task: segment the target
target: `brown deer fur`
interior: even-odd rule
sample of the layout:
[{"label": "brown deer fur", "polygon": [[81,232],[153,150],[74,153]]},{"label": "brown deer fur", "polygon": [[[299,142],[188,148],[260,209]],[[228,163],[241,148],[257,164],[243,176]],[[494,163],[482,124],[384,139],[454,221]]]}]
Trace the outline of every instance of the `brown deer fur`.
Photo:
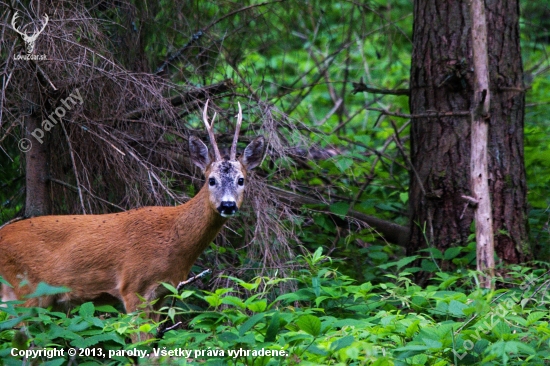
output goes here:
[{"label": "brown deer fur", "polygon": [[[36,285],[41,281],[56,286],[67,286],[71,292],[47,299],[28,299],[26,306],[48,306],[60,302],[80,303],[109,295],[123,301],[127,312],[133,312],[141,302],[136,294],[139,294],[149,301],[155,299],[160,281],[175,284],[186,279],[191,267],[197,258],[217,235],[227,220],[211,209],[208,198],[208,187],[206,184],[194,198],[185,204],[177,207],[147,207],[116,214],[67,216],[46,216],[33,218],[13,223],[0,231],[0,273],[14,288],[3,286],[2,299],[22,299],[24,295],[33,292]],[[24,279],[28,280],[29,286],[17,286]]]}]

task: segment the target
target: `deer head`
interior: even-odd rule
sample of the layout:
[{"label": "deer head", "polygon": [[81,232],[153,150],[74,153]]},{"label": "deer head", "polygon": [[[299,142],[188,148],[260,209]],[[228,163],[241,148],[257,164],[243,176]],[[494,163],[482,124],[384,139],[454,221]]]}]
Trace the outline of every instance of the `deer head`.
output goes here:
[{"label": "deer head", "polygon": [[32,53],[34,49],[35,42],[38,36],[41,34],[48,22],[49,18],[47,14],[44,15],[44,20],[42,28],[30,36],[23,31],[22,30],[18,30],[16,24],[15,24],[18,17],[18,12],[15,12],[14,16],[13,16],[11,24],[13,28],[17,33],[21,35],[25,44],[25,47],[28,54]]},{"label": "deer head", "polygon": [[238,107],[237,125],[229,156],[222,157],[216,143],[213,128],[213,123],[216,116],[215,113],[211,123],[208,122],[207,111],[209,101],[207,100],[203,113],[203,118],[214,153],[214,157],[210,157],[207,146],[198,138],[191,136],[189,140],[189,147],[191,159],[204,173],[209,191],[209,200],[211,207],[223,217],[231,217],[237,212],[241,205],[243,198],[247,172],[260,164],[264,155],[266,146],[264,136],[258,136],[247,146],[239,160],[236,156],[237,142],[242,121],[242,110],[239,102]]}]

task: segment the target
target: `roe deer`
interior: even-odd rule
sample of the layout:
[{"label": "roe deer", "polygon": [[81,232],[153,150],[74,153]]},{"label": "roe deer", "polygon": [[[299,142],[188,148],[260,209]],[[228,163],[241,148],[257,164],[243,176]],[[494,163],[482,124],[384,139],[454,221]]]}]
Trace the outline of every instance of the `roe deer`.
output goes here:
[{"label": "roe deer", "polygon": [[194,262],[216,236],[226,221],[237,212],[243,200],[247,171],[259,165],[265,152],[266,142],[262,136],[256,137],[245,149],[241,157],[237,161],[236,150],[242,115],[240,104],[236,130],[229,157],[222,157],[217,146],[212,128],[214,116],[210,125],[207,116],[208,100],[204,106],[203,117],[214,152],[214,159],[210,159],[207,146],[199,139],[193,136],[189,137],[189,148],[191,159],[204,173],[206,183],[194,198],[182,205],[174,207],[145,207],[120,213],[97,215],[63,215],[35,217],[12,223],[0,229],[0,275],[14,287],[2,285],[2,301],[25,299],[25,295],[33,292],[39,282],[68,287],[70,292],[46,297],[26,299],[25,306],[44,306],[70,304],[91,301],[110,303],[119,300],[123,302],[126,312],[135,312],[140,302],[140,296],[149,302],[163,295],[160,282],[166,282],[175,286],[181,281],[186,279]]}]

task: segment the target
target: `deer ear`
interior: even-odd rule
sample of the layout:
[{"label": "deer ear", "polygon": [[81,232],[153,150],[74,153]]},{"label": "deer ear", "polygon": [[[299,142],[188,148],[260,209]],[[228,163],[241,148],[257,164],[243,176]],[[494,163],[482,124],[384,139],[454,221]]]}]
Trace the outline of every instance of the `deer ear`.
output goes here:
[{"label": "deer ear", "polygon": [[241,162],[247,170],[253,169],[261,163],[265,153],[266,148],[266,144],[264,136],[258,136],[246,147],[243,154],[241,158]]},{"label": "deer ear", "polygon": [[190,157],[193,163],[204,171],[210,162],[210,159],[207,146],[198,138],[194,136],[189,136],[189,149]]}]

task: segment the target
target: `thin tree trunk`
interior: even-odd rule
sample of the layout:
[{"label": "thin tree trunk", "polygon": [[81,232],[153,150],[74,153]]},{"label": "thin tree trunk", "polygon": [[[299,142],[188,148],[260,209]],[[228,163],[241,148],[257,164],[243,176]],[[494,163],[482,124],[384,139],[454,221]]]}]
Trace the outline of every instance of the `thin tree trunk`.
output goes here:
[{"label": "thin tree trunk", "polygon": [[484,0],[471,0],[470,11],[472,22],[472,38],[474,82],[471,129],[471,185],[474,198],[478,203],[473,207],[475,213],[477,268],[482,274],[480,285],[485,288],[491,288],[494,275],[494,241],[491,199],[489,187],[488,164],[487,150],[488,146],[488,129],[491,94],[489,86],[490,81],[488,60],[487,39],[487,30]]}]

